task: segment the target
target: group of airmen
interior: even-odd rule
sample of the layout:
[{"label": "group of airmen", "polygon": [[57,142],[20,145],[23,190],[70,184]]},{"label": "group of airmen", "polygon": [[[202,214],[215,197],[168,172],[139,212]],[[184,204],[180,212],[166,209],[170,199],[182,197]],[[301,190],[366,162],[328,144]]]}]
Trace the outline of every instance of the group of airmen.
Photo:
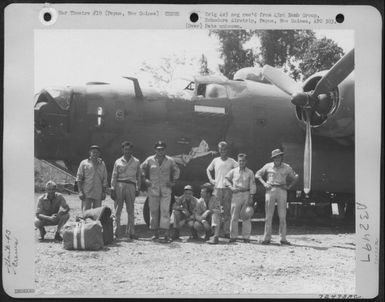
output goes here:
[{"label": "group of airmen", "polygon": [[[250,243],[251,219],[253,212],[253,197],[256,192],[256,179],[261,182],[265,189],[265,226],[262,244],[271,244],[272,221],[276,203],[278,209],[280,244],[290,245],[286,238],[286,213],[287,191],[298,181],[298,176],[290,166],[283,162],[283,152],[279,149],[273,150],[271,154],[272,160],[255,173],[247,167],[247,155],[243,153],[238,154],[237,161],[228,156],[228,144],[222,140],[218,145],[219,157],[214,158],[206,170],[209,181],[201,186],[200,199],[193,196],[193,189],[191,185],[186,185],[182,196],[176,197],[170,214],[172,189],[179,177],[180,171],[173,158],[166,154],[166,144],[161,140],[154,145],[155,154],[150,156],[142,163],[133,155],[133,144],[127,140],[121,143],[122,156],[115,161],[111,179],[110,194],[114,202],[114,212],[115,218],[114,233],[116,238],[122,237],[121,214],[125,204],[128,220],[125,232],[130,239],[139,239],[135,232],[135,218],[134,203],[144,180],[147,189],[150,217],[150,227],[153,241],[168,242],[179,239],[181,228],[186,225],[190,229],[191,239],[200,239],[200,233],[205,232],[204,240],[211,244],[218,244],[220,229],[223,228],[224,237],[235,243],[238,236],[238,220],[242,219],[242,238],[245,243]],[[80,163],[76,178],[83,213],[87,209],[100,207],[105,199],[108,186],[106,166],[101,157],[100,146],[92,145],[89,149],[89,157]],[[44,227],[48,225],[57,225],[55,240],[62,241],[60,233],[62,227],[69,219],[69,207],[62,195],[57,192],[56,184],[51,180],[46,185],[46,193],[39,198],[36,213],[35,226],[40,232],[40,240],[44,240],[46,232]]]}]

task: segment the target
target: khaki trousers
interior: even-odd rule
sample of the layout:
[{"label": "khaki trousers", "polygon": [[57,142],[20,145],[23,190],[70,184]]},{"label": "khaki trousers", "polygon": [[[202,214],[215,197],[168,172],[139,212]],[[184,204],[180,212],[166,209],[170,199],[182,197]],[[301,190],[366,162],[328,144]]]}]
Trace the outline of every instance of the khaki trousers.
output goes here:
[{"label": "khaki trousers", "polygon": [[121,214],[125,203],[128,218],[127,227],[127,234],[135,234],[134,225],[134,212],[135,194],[136,188],[134,184],[129,183],[117,182],[116,189],[115,187],[116,193],[116,199],[114,203],[116,222],[115,232],[119,234],[120,230],[120,226]]},{"label": "khaki trousers", "polygon": [[223,228],[224,234],[229,234],[230,232],[230,219],[231,215],[230,213],[231,205],[232,191],[228,188],[219,188],[215,189],[215,196],[219,199],[220,203],[223,208]]},{"label": "khaki trousers", "polygon": [[263,240],[270,240],[272,232],[272,221],[275,208],[275,203],[277,203],[277,207],[279,219],[279,230],[280,240],[286,240],[287,225],[286,224],[287,199],[287,191],[279,187],[272,187],[271,189],[266,191],[265,198],[265,211],[266,215],[265,220],[265,225],[264,236]]},{"label": "khaki trousers", "polygon": [[[250,195],[249,191],[245,192],[232,193],[231,210],[231,215],[230,234],[230,238],[238,238],[238,227],[239,217],[242,210],[247,207],[247,203]],[[249,240],[251,232],[251,219],[247,219],[242,221],[242,237]]]}]

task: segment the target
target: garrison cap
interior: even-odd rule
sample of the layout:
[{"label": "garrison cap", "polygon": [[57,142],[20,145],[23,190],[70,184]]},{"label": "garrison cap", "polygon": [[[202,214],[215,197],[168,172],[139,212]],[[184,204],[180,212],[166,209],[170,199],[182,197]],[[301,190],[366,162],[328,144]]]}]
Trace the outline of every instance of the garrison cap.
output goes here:
[{"label": "garrison cap", "polygon": [[184,190],[188,190],[193,191],[193,189],[191,185],[186,185],[184,188]]},{"label": "garrison cap", "polygon": [[276,149],[272,151],[271,154],[271,158],[273,158],[277,156],[282,155],[285,153],[283,152],[279,149]]},{"label": "garrison cap", "polygon": [[49,190],[53,190],[55,189],[56,191],[57,186],[55,182],[51,180],[47,182],[46,185],[46,189]]},{"label": "garrison cap", "polygon": [[97,149],[95,150],[101,151],[100,147],[97,145],[91,145],[89,148],[89,150]]},{"label": "garrison cap", "polygon": [[165,142],[161,141],[159,141],[155,144],[154,148],[157,149],[162,149],[166,148],[166,146]]},{"label": "garrison cap", "polygon": [[133,147],[133,143],[129,141],[124,141],[121,143],[121,147],[124,148],[126,146],[128,146],[132,148]]}]

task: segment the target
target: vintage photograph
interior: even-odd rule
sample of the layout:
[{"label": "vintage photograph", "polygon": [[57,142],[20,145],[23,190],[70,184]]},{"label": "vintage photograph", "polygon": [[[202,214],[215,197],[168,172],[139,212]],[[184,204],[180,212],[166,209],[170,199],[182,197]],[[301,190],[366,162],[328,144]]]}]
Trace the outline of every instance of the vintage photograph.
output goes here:
[{"label": "vintage photograph", "polygon": [[355,157],[354,30],[111,30],[60,30],[34,30],[34,105],[35,247],[35,276],[36,294],[66,296],[113,296],[130,297],[151,296],[188,297],[324,294],[354,295],[356,289],[355,194]]}]

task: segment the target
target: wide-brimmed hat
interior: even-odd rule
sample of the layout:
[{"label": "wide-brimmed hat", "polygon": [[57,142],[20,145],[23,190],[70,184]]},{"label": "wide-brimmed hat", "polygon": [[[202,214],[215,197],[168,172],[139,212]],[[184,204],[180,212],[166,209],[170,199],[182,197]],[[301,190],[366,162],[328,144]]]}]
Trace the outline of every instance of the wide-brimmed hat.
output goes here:
[{"label": "wide-brimmed hat", "polygon": [[188,190],[193,191],[193,189],[191,185],[186,185],[184,188],[184,190]]},{"label": "wide-brimmed hat", "polygon": [[165,142],[161,141],[159,141],[155,144],[154,148],[157,149],[165,149],[166,147],[166,146]]},{"label": "wide-brimmed hat", "polygon": [[271,158],[273,158],[277,156],[282,155],[285,153],[283,152],[279,149],[276,149],[272,151],[271,154]]},{"label": "wide-brimmed hat", "polygon": [[89,148],[89,150],[97,149],[95,150],[101,151],[100,147],[97,145],[91,145]]}]

